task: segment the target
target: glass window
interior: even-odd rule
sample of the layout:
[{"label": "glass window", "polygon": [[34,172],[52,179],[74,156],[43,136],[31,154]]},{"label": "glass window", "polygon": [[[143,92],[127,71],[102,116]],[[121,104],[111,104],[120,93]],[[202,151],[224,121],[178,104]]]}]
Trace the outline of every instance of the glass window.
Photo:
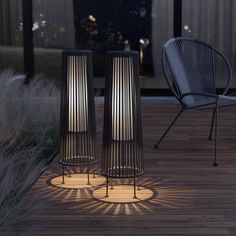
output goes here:
[{"label": "glass window", "polygon": [[23,41],[23,33],[22,12],[21,1],[15,0],[1,0],[0,3],[0,71],[10,68],[17,72],[23,72],[23,47],[22,49]]},{"label": "glass window", "polygon": [[[140,60],[141,78],[140,82],[142,88],[168,88],[161,67],[161,49],[164,42],[173,36],[173,0],[101,0],[98,5],[98,0],[33,0],[33,27],[34,37],[35,69],[36,73],[44,73],[47,77],[61,80],[61,51],[66,48],[92,49],[93,53],[95,82],[95,87],[100,88],[104,87],[105,54],[107,50],[135,50],[139,52]],[[225,54],[231,63],[235,75],[236,69],[236,14],[236,0],[183,0],[182,18],[183,26],[182,30],[183,36],[191,36],[202,40],[213,45]],[[22,48],[23,36],[22,8],[20,0],[1,0],[0,5],[0,70],[13,67],[16,71],[23,72],[23,52]],[[223,82],[219,79],[217,87],[222,87]],[[236,88],[236,80],[231,84]]]},{"label": "glass window", "polygon": [[76,38],[76,43],[77,47],[89,48],[93,49],[95,62],[94,61],[95,71],[95,75],[104,75],[104,66],[105,54],[107,50],[136,50],[140,51],[143,72],[147,75],[152,75],[152,64],[150,60],[151,56],[151,47],[150,43],[151,33],[151,1],[143,0],[129,1],[131,0],[105,0],[101,1],[101,4],[97,4],[97,0],[80,1],[74,1],[75,20]]},{"label": "glass window", "polygon": [[33,27],[34,43],[35,65],[35,70],[36,74],[40,73],[45,75],[49,78],[60,80],[61,76],[61,55],[62,49],[75,47],[74,21],[73,0],[33,0]]},{"label": "glass window", "polygon": [[167,87],[165,80],[162,74],[160,59],[161,47],[164,42],[169,38],[173,36],[173,0],[108,0],[101,0],[99,5],[97,0],[34,0],[33,15],[34,23],[33,27],[34,37],[36,64],[36,72],[40,73],[44,73],[48,76],[60,79],[61,50],[67,48],[72,48],[91,49],[93,52],[95,83],[95,87],[100,88],[104,88],[105,56],[107,50],[135,50],[139,52],[140,57],[141,81],[141,87],[148,88],[158,88]]}]

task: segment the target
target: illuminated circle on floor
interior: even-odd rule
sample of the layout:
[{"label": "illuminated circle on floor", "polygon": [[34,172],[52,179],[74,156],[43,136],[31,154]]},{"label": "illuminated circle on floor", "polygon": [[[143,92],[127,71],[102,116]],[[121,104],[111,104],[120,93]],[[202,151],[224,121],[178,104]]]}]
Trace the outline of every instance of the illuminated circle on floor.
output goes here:
[{"label": "illuminated circle on floor", "polygon": [[133,198],[134,194],[134,186],[132,185],[114,185],[112,190],[109,186],[109,191],[108,193],[109,197],[105,197],[106,193],[106,187],[103,187],[98,189],[93,192],[93,197],[98,200],[109,203],[136,203],[142,201],[147,200],[153,197],[154,192],[150,189],[142,186],[138,187],[141,189],[136,191],[137,198]]},{"label": "illuminated circle on floor", "polygon": [[100,185],[103,185],[105,182],[106,181],[104,177],[100,175],[95,174],[97,175],[90,174],[89,179],[90,185],[88,185],[88,176],[86,173],[80,174],[74,174],[74,173],[69,176],[70,175],[65,174],[64,179],[64,185],[62,182],[62,175],[58,176],[55,177],[50,180],[50,184],[54,186],[59,188],[72,189],[80,189],[96,187]]}]

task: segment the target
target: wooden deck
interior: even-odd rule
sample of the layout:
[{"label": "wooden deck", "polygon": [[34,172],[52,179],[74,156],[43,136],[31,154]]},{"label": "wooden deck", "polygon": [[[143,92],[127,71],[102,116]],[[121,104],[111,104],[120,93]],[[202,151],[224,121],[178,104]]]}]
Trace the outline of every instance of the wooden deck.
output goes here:
[{"label": "wooden deck", "polygon": [[[123,235],[202,235],[236,235],[236,108],[229,107],[221,109],[219,135],[220,133],[219,148],[219,156],[220,164],[217,168],[212,166],[214,142],[207,139],[210,125],[211,117],[210,111],[186,111],[170,132],[158,150],[153,149],[153,145],[172,119],[178,110],[178,105],[142,104],[145,163],[145,174],[140,181],[142,186],[150,188],[154,194],[151,199],[137,203],[127,204],[119,204],[105,203],[94,199],[91,194],[96,188],[79,190],[56,188],[50,184],[50,179],[60,173],[56,159],[38,181],[29,194],[23,205],[22,216],[17,225],[0,235],[94,235],[98,236]],[[102,131],[102,106],[98,105],[97,110],[98,139],[100,146]],[[99,174],[99,164],[92,169]]]}]

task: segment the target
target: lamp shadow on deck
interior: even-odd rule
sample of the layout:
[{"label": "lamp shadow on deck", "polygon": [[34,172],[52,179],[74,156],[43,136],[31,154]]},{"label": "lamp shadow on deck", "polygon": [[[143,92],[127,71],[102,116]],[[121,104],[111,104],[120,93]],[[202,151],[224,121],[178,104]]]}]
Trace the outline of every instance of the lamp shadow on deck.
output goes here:
[{"label": "lamp shadow on deck", "polygon": [[64,175],[64,183],[62,183],[63,176],[61,175],[56,176],[48,180],[48,184],[53,186],[57,188],[68,189],[74,189],[76,190],[81,189],[92,188],[105,184],[106,179],[102,176],[97,174],[90,174],[89,180],[88,178],[88,174],[86,173],[71,173],[69,174]]},{"label": "lamp shadow on deck", "polygon": [[[181,186],[177,183],[173,184],[168,180],[157,181],[156,179],[149,177],[140,178],[140,188],[143,189],[148,190],[148,195],[147,199],[141,199],[141,201],[133,202],[105,202],[99,198],[95,200],[96,191],[100,190],[100,194],[104,188],[103,177],[101,177],[102,180],[99,185],[90,184],[90,188],[60,188],[57,186],[51,184],[51,180],[59,175],[54,172],[48,172],[42,179],[46,188],[34,189],[34,194],[38,195],[42,200],[45,199],[53,204],[59,204],[61,209],[76,211],[79,215],[84,213],[92,215],[94,214],[109,215],[118,215],[147,214],[156,211],[157,208],[164,209],[177,209],[185,207],[191,207],[193,201],[192,200],[198,191],[188,186]],[[132,185],[132,181],[128,179],[120,179],[114,181],[114,189],[118,186],[118,192],[124,186]],[[99,171],[95,172],[96,176],[99,174]],[[102,198],[106,195],[104,190],[104,196],[101,194]],[[137,191],[137,195],[139,198],[139,194]]]}]

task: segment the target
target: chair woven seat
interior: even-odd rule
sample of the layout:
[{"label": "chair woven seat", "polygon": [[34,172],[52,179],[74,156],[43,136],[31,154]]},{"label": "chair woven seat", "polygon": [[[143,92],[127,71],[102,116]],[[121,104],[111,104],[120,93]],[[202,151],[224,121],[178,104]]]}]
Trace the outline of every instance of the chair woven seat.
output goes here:
[{"label": "chair woven seat", "polygon": [[[214,165],[217,165],[218,128],[218,107],[232,105],[236,104],[236,97],[229,96],[225,95],[227,94],[232,76],[232,69],[226,57],[213,46],[192,38],[180,37],[168,40],[164,45],[162,49],[162,66],[168,85],[181,105],[181,109],[165,132],[154,147],[157,148],[168,132],[177,120],[184,110],[195,109],[213,108],[213,113],[209,138],[211,140],[213,127],[215,128],[215,146]],[[217,79],[220,78],[225,84],[224,90],[222,94],[217,94],[216,87]]]}]

